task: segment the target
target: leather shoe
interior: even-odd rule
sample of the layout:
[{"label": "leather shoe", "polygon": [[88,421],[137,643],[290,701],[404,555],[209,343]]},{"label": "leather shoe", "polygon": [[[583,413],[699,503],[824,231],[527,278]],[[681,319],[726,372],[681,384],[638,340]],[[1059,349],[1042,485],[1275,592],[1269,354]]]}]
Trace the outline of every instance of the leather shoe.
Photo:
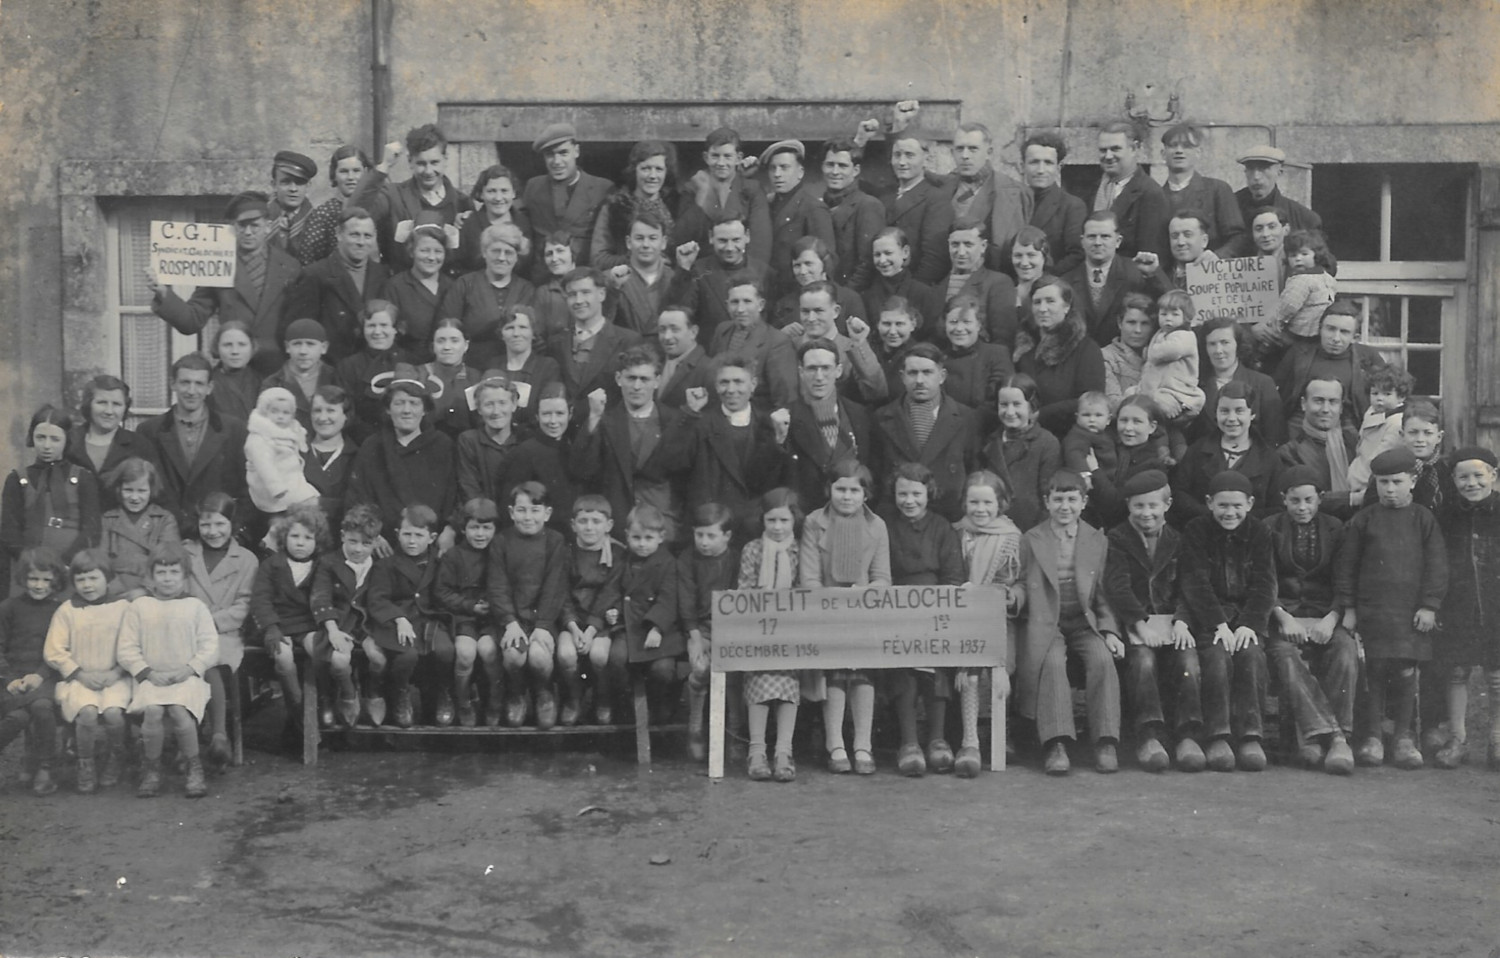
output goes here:
[{"label": "leather shoe", "polygon": [[1206,765],[1206,759],[1201,747],[1193,738],[1183,738],[1178,743],[1175,750],[1175,762],[1179,771],[1187,773],[1195,773],[1203,771]]},{"label": "leather shoe", "polygon": [[1259,740],[1253,739],[1246,739],[1240,743],[1237,753],[1237,763],[1240,770],[1254,772],[1265,770],[1267,763],[1267,757]]},{"label": "leather shoe", "polygon": [[1049,747],[1044,762],[1044,771],[1047,775],[1056,776],[1068,775],[1071,767],[1065,743],[1061,741],[1056,741]]},{"label": "leather shoe", "polygon": [[1138,764],[1143,770],[1154,773],[1160,773],[1166,770],[1171,762],[1165,749],[1159,741],[1153,737],[1148,737],[1138,745],[1137,758]]},{"label": "leather shoe", "polygon": [[853,754],[853,772],[858,775],[873,775],[877,768],[871,752],[863,749],[856,749]]},{"label": "leather shoe", "polygon": [[1233,772],[1235,768],[1235,754],[1227,740],[1220,738],[1212,741],[1206,752],[1207,767],[1211,770],[1219,772]]},{"label": "leather shoe", "polygon": [[1109,774],[1118,772],[1119,766],[1116,746],[1112,743],[1098,743],[1095,748],[1095,768],[1098,773]]},{"label": "leather shoe", "polygon": [[1417,770],[1422,768],[1424,763],[1422,754],[1418,749],[1415,743],[1409,735],[1402,735],[1396,740],[1393,752],[1393,763],[1398,769],[1407,770]]},{"label": "leather shoe", "polygon": [[748,760],[748,777],[753,781],[766,781],[772,779],[772,770],[763,751],[751,755]]},{"label": "leather shoe", "polygon": [[841,747],[830,750],[828,758],[828,770],[835,774],[845,774],[851,772],[852,766],[846,749]]},{"label": "leather shoe", "polygon": [[954,753],[949,743],[944,739],[939,738],[931,741],[928,746],[926,756],[926,767],[935,773],[946,773],[952,770],[954,763]]},{"label": "leather shoe", "polygon": [[773,776],[774,780],[779,783],[787,783],[795,781],[796,775],[796,767],[792,756],[788,753],[778,753],[775,757]]},{"label": "leather shoe", "polygon": [[1337,734],[1332,737],[1323,764],[1324,771],[1330,774],[1339,775],[1348,775],[1352,773],[1355,763],[1353,754],[1344,736]]},{"label": "leather shoe", "polygon": [[902,775],[908,777],[922,777],[927,769],[927,763],[919,745],[913,743],[900,746],[898,753],[898,772]]},{"label": "leather shoe", "polygon": [[1384,763],[1384,749],[1382,741],[1378,737],[1372,736],[1363,741],[1356,751],[1355,756],[1357,764],[1362,767],[1378,767]]},{"label": "leather shoe", "polygon": [[969,779],[975,778],[979,775],[982,765],[980,750],[973,746],[964,746],[959,749],[954,762],[953,771],[957,777]]}]

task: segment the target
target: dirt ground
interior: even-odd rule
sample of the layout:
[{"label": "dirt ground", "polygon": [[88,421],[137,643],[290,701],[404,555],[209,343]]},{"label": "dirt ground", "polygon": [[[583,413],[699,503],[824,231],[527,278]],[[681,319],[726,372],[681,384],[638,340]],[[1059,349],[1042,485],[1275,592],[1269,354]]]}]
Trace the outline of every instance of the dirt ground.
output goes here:
[{"label": "dirt ground", "polygon": [[328,751],[314,770],[262,749],[275,738],[266,716],[244,766],[212,780],[210,798],[189,802],[173,776],[163,797],[143,802],[123,788],[107,795],[0,795],[0,955],[367,956],[1076,956],[1500,956],[1500,774],[1473,765],[1453,772],[1360,771],[1350,780],[1276,765],[1261,774],[1148,775],[1131,767],[1109,778],[1081,768],[1064,780],[1045,778],[1034,763],[974,780],[899,778],[890,752],[873,779],[829,776],[804,758],[795,784],[750,783],[739,769],[717,784],[667,743],[651,773],[637,773],[625,739],[604,753],[595,739],[455,746],[443,751]]}]

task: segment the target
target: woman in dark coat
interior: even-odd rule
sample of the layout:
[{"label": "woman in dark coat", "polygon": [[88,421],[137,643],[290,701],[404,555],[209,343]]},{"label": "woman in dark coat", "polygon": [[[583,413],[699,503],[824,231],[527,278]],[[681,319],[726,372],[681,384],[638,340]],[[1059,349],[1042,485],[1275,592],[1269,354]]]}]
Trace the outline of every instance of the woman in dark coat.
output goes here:
[{"label": "woman in dark coat", "polygon": [[1032,288],[1032,311],[1040,336],[1037,345],[1016,361],[1017,370],[1030,376],[1036,382],[1040,407],[1039,422],[1044,427],[1060,437],[1071,428],[1077,397],[1088,391],[1103,392],[1105,384],[1104,365],[1100,347],[1088,336],[1085,321],[1074,307],[1072,287],[1056,277],[1044,275]]},{"label": "woman in dark coat", "polygon": [[[66,454],[66,459],[94,473],[96,478],[103,477],[128,458],[140,458],[155,465],[154,448],[149,440],[123,426],[131,408],[131,389],[122,379],[109,375],[98,375],[85,385],[79,412],[81,424],[69,430]],[[113,493],[100,481],[101,509],[108,509],[118,505]]]},{"label": "woman in dark coat", "polygon": [[516,273],[516,265],[530,252],[530,240],[513,224],[502,224],[486,228],[480,239],[486,265],[484,269],[459,278],[444,297],[439,308],[440,318],[458,318],[470,344],[468,363],[480,369],[489,368],[504,351],[498,337],[502,317],[514,305],[534,303],[535,290],[531,283]]},{"label": "woman in dark coat", "polygon": [[1205,500],[1211,479],[1220,472],[1232,470],[1248,477],[1254,494],[1253,516],[1264,518],[1281,511],[1280,486],[1281,460],[1276,450],[1258,434],[1256,417],[1251,407],[1252,392],[1244,383],[1231,382],[1219,390],[1214,409],[1216,418],[1216,429],[1190,446],[1174,474],[1172,512],[1175,520],[1184,522],[1195,516],[1209,514]]},{"label": "woman in dark coat", "polygon": [[388,545],[399,528],[401,512],[408,505],[419,503],[432,507],[442,523],[454,513],[457,485],[453,440],[446,434],[425,424],[434,407],[431,386],[412,366],[401,366],[386,391],[387,423],[360,446],[347,481],[346,506],[364,502],[374,507],[381,516],[385,539]]},{"label": "woman in dark coat", "polygon": [[1275,383],[1268,375],[1244,366],[1239,359],[1246,349],[1243,325],[1233,318],[1223,317],[1204,324],[1198,331],[1202,352],[1200,385],[1205,395],[1204,409],[1188,427],[1187,437],[1190,442],[1208,435],[1216,428],[1216,401],[1219,390],[1232,381],[1242,383],[1249,389],[1250,405],[1260,436],[1274,448],[1287,440],[1282,401]]},{"label": "woman in dark coat", "polygon": [[[470,194],[476,207],[460,227],[460,239],[458,252],[450,258],[448,271],[455,277],[480,270],[486,266],[480,239],[487,228],[504,222],[514,225],[528,238],[532,235],[531,221],[526,211],[514,205],[521,186],[506,166],[494,165],[483,170],[477,178]],[[530,271],[529,257],[523,257],[516,270],[526,276]]]},{"label": "woman in dark coat", "polygon": [[612,189],[596,215],[591,241],[589,265],[606,272],[617,266],[628,263],[629,257],[625,242],[637,211],[651,211],[663,225],[669,251],[691,238],[676,228],[674,213],[679,206],[677,153],[670,143],[657,140],[644,140],[633,145],[622,173],[623,185]]}]

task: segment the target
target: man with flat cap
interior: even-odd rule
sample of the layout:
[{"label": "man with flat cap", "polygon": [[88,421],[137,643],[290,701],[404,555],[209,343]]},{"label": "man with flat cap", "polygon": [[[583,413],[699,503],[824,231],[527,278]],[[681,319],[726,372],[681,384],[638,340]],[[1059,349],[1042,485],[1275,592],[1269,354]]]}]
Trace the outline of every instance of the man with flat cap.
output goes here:
[{"label": "man with flat cap", "polygon": [[450,249],[456,246],[457,229],[461,216],[473,210],[474,204],[469,196],[460,192],[445,174],[448,143],[443,132],[436,124],[426,124],[407,131],[404,150],[413,177],[400,183],[393,183],[389,174],[403,150],[401,142],[386,143],[381,163],[363,174],[345,207],[360,207],[368,211],[375,224],[380,257],[394,274],[412,266],[406,243],[420,215],[425,212],[437,215],[450,239]]},{"label": "man with flat cap", "polygon": [[169,286],[158,283],[148,267],[146,281],[153,294],[152,310],[183,335],[200,334],[210,318],[217,316],[220,322],[240,321],[249,328],[256,350],[251,365],[263,376],[281,367],[283,356],[279,333],[288,292],[301,270],[296,258],[284,249],[269,244],[270,200],[265,193],[252,191],[238,194],[229,201],[223,214],[233,227],[236,237],[237,255],[234,286],[221,288],[199,287],[184,301]]},{"label": "man with flat cap", "polygon": [[312,259],[302,242],[304,229],[314,208],[307,196],[309,181],[316,175],[318,168],[316,162],[306,155],[284,149],[274,155],[272,172],[273,196],[269,215],[271,221],[268,242],[293,254],[301,265],[307,265]]},{"label": "man with flat cap", "polygon": [[[1244,169],[1246,186],[1234,193],[1244,223],[1251,224],[1255,211],[1265,207],[1276,209],[1283,214],[1282,219],[1289,231],[1322,229],[1322,219],[1317,213],[1284,195],[1278,187],[1286,158],[1285,151],[1273,146],[1261,145],[1249,150],[1237,159]],[[1254,238],[1247,233],[1243,242],[1243,255],[1254,255],[1260,251],[1255,248]]]},{"label": "man with flat cap", "polygon": [[[580,148],[575,127],[568,123],[555,123],[546,127],[533,143],[533,149],[544,158],[547,174],[532,177],[522,190],[522,203],[531,216],[533,248],[541,251],[548,235],[560,230],[570,232],[574,263],[578,268],[589,264],[590,240],[596,215],[613,185],[609,180],[581,171],[578,166]],[[550,278],[538,255],[536,282],[544,283]]]},{"label": "man with flat cap", "polygon": [[769,200],[772,224],[771,275],[767,297],[772,303],[798,287],[791,270],[793,244],[805,236],[814,236],[822,240],[830,251],[838,248],[831,213],[821,201],[811,193],[804,182],[806,148],[800,140],[783,140],[771,145],[760,155],[760,166],[766,170],[773,191]]}]

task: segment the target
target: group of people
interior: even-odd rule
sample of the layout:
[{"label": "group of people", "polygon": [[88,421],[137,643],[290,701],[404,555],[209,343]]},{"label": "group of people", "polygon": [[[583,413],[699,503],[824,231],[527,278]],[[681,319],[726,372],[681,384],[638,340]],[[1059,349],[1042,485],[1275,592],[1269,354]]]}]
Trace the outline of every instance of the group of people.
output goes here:
[{"label": "group of people", "polygon": [[[22,777],[39,794],[55,790],[56,720],[73,725],[79,791],[115,785],[124,771],[130,716],[141,716],[139,795],[158,793],[168,729],[186,771],[186,794],[204,794],[203,762],[228,758],[224,700],[250,642],[275,661],[292,741],[301,741],[299,668],[317,672],[321,725],[611,725],[633,678],[645,679],[654,720],[686,711],[690,753],[703,758],[715,589],[940,584],[1002,589],[1011,623],[1004,683],[1048,774],[1067,774],[1077,737],[1071,682],[1082,681],[1093,766],[1112,773],[1124,735],[1147,771],[1264,768],[1263,715],[1273,676],[1300,761],[1340,775],[1391,758],[1402,769],[1465,760],[1468,672],[1479,665],[1500,697],[1500,644],[1493,629],[1500,550],[1495,453],[1476,446],[1445,452],[1440,414],[1405,373],[1359,342],[1360,306],[1337,298],[1336,267],[1316,214],[1279,193],[1280,150],[1250,150],[1240,193],[1194,170],[1203,131],[1188,123],[1164,131],[1165,185],[1141,167],[1148,131],[1133,121],[1099,128],[1100,188],[1087,200],[1062,190],[1063,139],[1034,132],[1022,146],[1023,185],[993,166],[991,132],[967,122],[951,134],[953,174],[934,174],[912,101],[820,148],[821,191],[804,181],[808,147],[787,139],[750,158],[732,129],[705,138],[702,171],[680,183],[675,147],[659,140],[635,144],[619,185],[579,170],[580,138],[569,124],[552,124],[533,144],[547,171],[525,183],[492,166],[464,196],[443,173],[447,146],[436,126],[417,127],[374,166],[356,146],[335,150],[327,172],[338,195],[316,208],[304,197],[317,163],[287,150],[273,158],[273,194],[242,192],[227,205],[239,252],[233,288],[198,288],[186,300],[150,276],[156,313],[182,333],[207,333],[206,348],[171,364],[172,408],[130,428],[131,386],[109,375],[88,382],[76,414],[51,404],[33,415],[25,437],[35,462],[10,474],[0,495],[0,553],[18,591],[0,607],[0,748],[27,732]],[[980,772],[978,670],[751,672],[729,686],[729,722],[752,779],[790,781],[799,703],[820,702],[827,768],[872,774],[876,701],[895,704],[901,774]],[[1275,318],[1203,320],[1186,288],[1186,265],[1245,254],[1273,258],[1285,289]],[[883,131],[897,188],[878,197],[862,189],[864,150]],[[1487,758],[1500,763],[1500,710],[1493,711]],[[404,151],[413,177],[396,184],[390,170]]]}]

